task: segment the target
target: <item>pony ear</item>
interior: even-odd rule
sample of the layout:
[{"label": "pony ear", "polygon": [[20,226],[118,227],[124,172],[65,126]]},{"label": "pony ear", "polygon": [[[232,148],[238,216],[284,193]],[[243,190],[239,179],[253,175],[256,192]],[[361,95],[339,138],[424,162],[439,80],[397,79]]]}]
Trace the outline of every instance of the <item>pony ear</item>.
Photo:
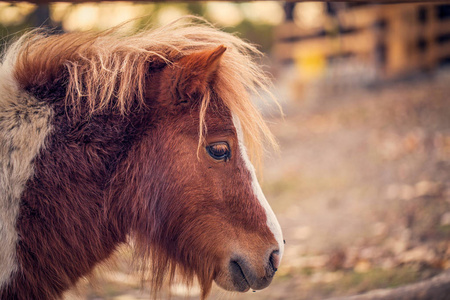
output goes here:
[{"label": "pony ear", "polygon": [[214,49],[198,52],[188,55],[182,58],[174,65],[172,81],[175,96],[176,96],[179,103],[185,103],[187,100],[195,98],[196,95],[204,93],[209,85],[213,80],[219,65],[222,55],[227,49],[225,46],[221,45]]}]

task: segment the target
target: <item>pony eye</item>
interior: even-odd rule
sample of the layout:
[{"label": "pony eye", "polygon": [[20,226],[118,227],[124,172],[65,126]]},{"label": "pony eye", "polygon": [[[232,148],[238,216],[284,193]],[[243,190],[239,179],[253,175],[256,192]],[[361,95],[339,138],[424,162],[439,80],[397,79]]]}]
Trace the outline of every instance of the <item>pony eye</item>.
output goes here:
[{"label": "pony eye", "polygon": [[221,160],[228,161],[231,156],[231,151],[229,146],[227,142],[216,142],[218,143],[213,143],[205,147],[209,155],[216,160]]}]

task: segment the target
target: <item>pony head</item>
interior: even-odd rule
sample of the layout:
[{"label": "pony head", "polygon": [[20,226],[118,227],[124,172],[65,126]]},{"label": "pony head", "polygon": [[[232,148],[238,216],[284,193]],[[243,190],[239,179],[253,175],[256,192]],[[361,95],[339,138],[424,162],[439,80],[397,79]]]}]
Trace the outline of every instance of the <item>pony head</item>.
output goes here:
[{"label": "pony head", "polygon": [[149,133],[132,152],[125,169],[123,182],[131,182],[133,177],[138,181],[120,197],[127,203],[139,201],[139,211],[135,212],[131,232],[135,234],[138,249],[144,254],[149,253],[155,280],[163,278],[162,274],[178,267],[187,279],[196,274],[206,294],[213,279],[224,289],[235,291],[246,291],[250,289],[262,289],[269,285],[278,267],[283,249],[280,227],[262,192],[246,150],[240,117],[226,105],[225,98],[231,96],[217,87],[226,84],[220,76],[221,60],[227,49],[221,45],[215,48],[193,53],[182,58],[152,77],[153,83],[158,82],[158,91],[151,90],[149,98],[153,98],[149,104],[158,117]]},{"label": "pony head", "polygon": [[[34,105],[40,105],[51,111],[46,116],[53,129],[45,136],[45,145],[35,151],[34,171],[22,193],[17,225],[18,234],[21,238],[14,263],[18,266],[12,274],[23,272],[17,278],[2,284],[8,288],[1,295],[17,295],[13,287],[26,286],[36,294],[41,290],[32,285],[47,284],[47,296],[58,295],[108,257],[122,243],[131,243],[155,291],[159,289],[165,280],[173,281],[175,274],[181,274],[187,284],[196,278],[201,285],[203,298],[208,295],[213,281],[226,290],[243,292],[252,289],[262,289],[269,285],[280,263],[284,246],[280,227],[260,187],[251,161],[257,161],[264,142],[275,143],[259,112],[250,101],[250,93],[267,88],[267,78],[252,58],[258,52],[254,47],[233,36],[204,25],[174,23],[164,28],[128,37],[116,37],[113,32],[98,34],[77,33],[54,36],[31,35],[16,46],[14,76],[20,93],[31,95]],[[44,278],[50,270],[58,270],[59,278],[31,279],[30,274],[41,274]],[[78,250],[76,259],[65,257]]]}]

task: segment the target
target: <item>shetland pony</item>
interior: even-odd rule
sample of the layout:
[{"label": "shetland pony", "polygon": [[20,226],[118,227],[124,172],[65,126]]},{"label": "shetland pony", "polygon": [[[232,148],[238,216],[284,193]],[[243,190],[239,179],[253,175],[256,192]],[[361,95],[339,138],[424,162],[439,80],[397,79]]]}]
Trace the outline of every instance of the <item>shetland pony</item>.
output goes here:
[{"label": "shetland pony", "polygon": [[259,52],[254,47],[233,36],[191,20],[187,22],[176,22],[161,28],[128,36],[119,35],[116,29],[101,33],[72,33],[53,35],[35,31],[23,36],[4,53],[0,73],[0,299],[58,299],[82,277],[89,275],[93,268],[108,259],[121,244],[130,243],[151,277],[149,283],[154,291],[160,289],[163,281],[173,279],[175,274],[181,274],[188,285],[195,278],[202,288],[202,299],[209,294],[213,281],[226,290],[241,291],[264,288],[269,285],[279,265],[283,252],[283,241],[280,227],[260,188],[251,161],[256,161],[264,142],[273,143],[273,139],[262,118],[249,99],[249,93],[266,88],[267,79],[252,57]]}]

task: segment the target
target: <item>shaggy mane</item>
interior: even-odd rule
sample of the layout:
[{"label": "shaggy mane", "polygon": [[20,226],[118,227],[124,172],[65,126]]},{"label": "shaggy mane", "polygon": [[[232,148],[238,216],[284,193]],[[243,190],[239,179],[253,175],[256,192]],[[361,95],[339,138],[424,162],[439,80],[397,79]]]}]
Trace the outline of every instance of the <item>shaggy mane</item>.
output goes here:
[{"label": "shaggy mane", "polygon": [[[26,34],[11,48],[15,53],[14,75],[23,89],[38,88],[51,82],[63,84],[67,87],[65,96],[66,104],[77,108],[82,99],[88,103],[91,114],[113,106],[126,116],[134,100],[142,105],[144,101],[145,78],[152,64],[170,64],[182,57],[198,51],[215,48],[222,44],[228,49],[222,58],[217,78],[216,91],[230,110],[240,118],[251,160],[258,166],[264,145],[276,146],[275,140],[259,112],[250,99],[250,94],[270,93],[268,89],[270,81],[264,71],[256,64],[254,57],[261,55],[260,51],[254,46],[230,34],[217,30],[200,18],[192,17],[185,17],[159,28],[144,31],[131,35],[125,36],[118,34],[120,26],[101,33],[84,32],[49,35],[39,30]],[[207,129],[204,123],[205,112],[209,102],[209,95],[204,95],[202,102],[200,117],[200,135],[199,146]]]}]

